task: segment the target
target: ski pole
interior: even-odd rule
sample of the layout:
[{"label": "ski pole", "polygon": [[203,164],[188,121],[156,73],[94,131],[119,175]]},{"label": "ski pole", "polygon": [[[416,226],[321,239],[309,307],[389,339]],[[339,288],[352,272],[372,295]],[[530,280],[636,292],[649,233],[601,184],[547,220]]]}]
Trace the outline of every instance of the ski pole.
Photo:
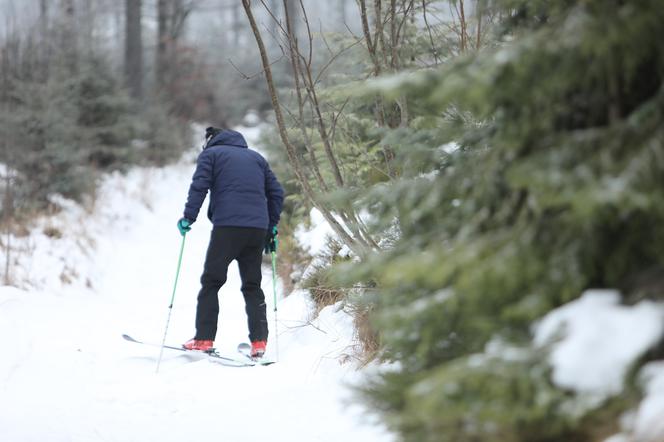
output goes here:
[{"label": "ski pole", "polygon": [[274,319],[275,326],[274,327],[276,355],[276,361],[280,360],[279,359],[278,331],[277,310],[277,300],[276,277],[276,251],[271,251],[272,263],[272,268],[273,290]]},{"label": "ski pole", "polygon": [[160,372],[159,371],[161,361],[167,336],[168,328],[170,322],[174,301],[176,290],[180,272],[183,255],[184,248],[186,236],[186,232],[184,232],[182,240],[179,255],[174,285],[170,302],[168,315],[166,323],[165,331],[162,342],[160,352],[156,369],[156,373]]}]

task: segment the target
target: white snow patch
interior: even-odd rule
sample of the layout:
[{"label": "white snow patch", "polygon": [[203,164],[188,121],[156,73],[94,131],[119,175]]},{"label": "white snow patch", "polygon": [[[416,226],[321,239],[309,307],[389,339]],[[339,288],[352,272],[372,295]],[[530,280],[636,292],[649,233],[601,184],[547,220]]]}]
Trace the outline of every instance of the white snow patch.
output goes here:
[{"label": "white snow patch", "polygon": [[599,399],[618,393],[622,390],[624,377],[631,364],[641,355],[660,340],[664,331],[664,306],[648,301],[643,301],[634,306],[621,306],[619,292],[606,290],[589,290],[578,299],[549,313],[535,327],[535,345],[542,346],[551,344],[550,362],[553,368],[553,381],[557,386],[594,396]]},{"label": "white snow patch", "polygon": [[618,434],[610,437],[603,442],[632,442],[631,439],[624,435],[620,434]]},{"label": "white snow patch", "polygon": [[440,172],[439,170],[433,170],[431,171],[426,173],[422,173],[417,177],[422,178],[431,181],[433,181],[439,176]]},{"label": "white snow patch", "polygon": [[646,396],[639,406],[635,418],[635,439],[644,442],[659,442],[664,441],[664,361],[657,361],[647,365],[642,369],[640,374],[643,382],[645,384]]},{"label": "white snow patch", "polygon": [[447,154],[452,154],[456,152],[460,149],[460,145],[456,142],[448,142],[448,143],[441,145],[438,149]]},{"label": "white snow patch", "polygon": [[[9,167],[7,164],[3,163],[0,162],[0,176],[3,180],[14,178],[18,177],[18,172],[14,169]],[[4,182],[0,182],[0,184],[4,185],[5,183]]]},{"label": "white snow patch", "polygon": [[300,244],[310,255],[314,256],[319,254],[324,251],[326,245],[329,238],[337,236],[332,228],[318,209],[314,208],[310,212],[310,219],[311,223],[309,228],[305,228],[303,225],[298,226],[295,232],[296,239]]}]

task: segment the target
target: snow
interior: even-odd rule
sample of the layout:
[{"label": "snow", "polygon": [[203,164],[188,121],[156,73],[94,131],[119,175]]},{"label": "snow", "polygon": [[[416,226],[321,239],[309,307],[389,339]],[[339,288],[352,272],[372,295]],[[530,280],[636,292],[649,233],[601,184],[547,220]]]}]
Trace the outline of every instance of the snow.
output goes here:
[{"label": "snow", "polygon": [[[578,299],[552,311],[536,324],[534,341],[537,346],[550,346],[549,361],[553,369],[553,381],[559,387],[572,390],[582,395],[590,407],[598,405],[607,397],[621,393],[625,376],[637,359],[660,342],[664,336],[664,304],[648,301],[642,301],[632,306],[621,305],[619,292],[611,290],[588,290]],[[620,424],[623,432],[610,437],[604,442],[662,442],[664,437],[664,361],[656,361],[643,366],[639,373],[639,379],[644,388],[645,396],[636,410],[630,410],[621,417]]]},{"label": "snow", "polygon": [[460,149],[460,145],[456,142],[450,142],[439,146],[439,148],[438,149],[450,155],[456,152]]},{"label": "snow", "polygon": [[[32,248],[20,254],[12,268],[12,278],[22,281],[22,289],[0,286],[0,345],[4,349],[0,366],[0,440],[13,442],[144,441],[222,440],[227,441],[389,441],[394,439],[356,400],[351,388],[378,366],[357,371],[350,355],[354,342],[351,316],[338,305],[325,308],[316,319],[311,317],[311,302],[306,292],[297,292],[287,298],[278,295],[278,337],[275,332],[271,271],[267,261],[263,273],[271,330],[267,358],[276,358],[277,336],[279,363],[264,367],[232,368],[179,352],[165,350],[159,374],[154,374],[160,349],[127,342],[120,337],[124,332],[144,341],[160,343],[164,333],[181,239],[175,226],[183,205],[197,152],[193,152],[176,165],[163,168],[135,168],[126,175],[110,175],[103,181],[95,207],[86,209],[61,200],[62,211],[53,218],[38,220],[29,238],[17,239]],[[211,225],[202,216],[186,238],[183,261],[166,342],[176,346],[193,336],[196,296]],[[233,355],[236,343],[247,340],[246,318],[236,265],[231,266],[227,283],[220,292],[221,310],[217,346],[222,354]],[[60,232],[58,238],[45,235],[44,229],[49,226]],[[253,128],[244,134],[253,140],[260,128]],[[64,268],[70,268],[69,281],[62,279]]]},{"label": "snow", "polygon": [[537,324],[535,332],[535,344],[541,346],[551,344],[550,362],[553,368],[553,381],[557,386],[602,398],[618,393],[622,390],[624,377],[631,364],[640,356],[660,340],[664,332],[664,307],[649,301],[643,301],[633,306],[621,306],[619,292],[608,290],[588,290],[578,299],[549,313]]},{"label": "snow", "polygon": [[310,219],[310,226],[307,228],[301,225],[296,229],[295,234],[296,239],[305,249],[310,255],[314,256],[319,254],[324,251],[329,238],[336,236],[333,229],[325,219],[322,213],[317,208],[312,208],[309,213]]},{"label": "snow", "polygon": [[628,437],[620,434],[612,436],[611,437],[607,439],[606,438],[604,442],[632,442]]},{"label": "snow", "polygon": [[646,395],[637,408],[624,413],[620,420],[621,433],[612,436],[603,442],[660,442],[664,440],[664,422],[662,418],[664,414],[664,361],[649,362],[639,371],[639,381]]},{"label": "snow", "polygon": [[639,406],[634,421],[636,438],[637,441],[653,442],[664,440],[664,420],[661,419],[664,415],[664,361],[651,362],[643,368],[641,372],[642,383],[645,384],[646,396]]}]

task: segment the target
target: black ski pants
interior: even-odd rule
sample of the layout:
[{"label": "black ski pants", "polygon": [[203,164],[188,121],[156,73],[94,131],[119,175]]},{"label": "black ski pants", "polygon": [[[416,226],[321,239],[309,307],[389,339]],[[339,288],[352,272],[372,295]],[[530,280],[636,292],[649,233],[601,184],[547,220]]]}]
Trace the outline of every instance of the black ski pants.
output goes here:
[{"label": "black ski pants", "polygon": [[242,227],[214,227],[212,231],[205,262],[204,269],[201,279],[201,289],[199,293],[196,316],[196,339],[205,340],[214,340],[216,336],[219,310],[219,303],[218,292],[227,280],[227,273],[228,267],[233,260],[237,260],[242,283],[241,290],[245,299],[246,311],[248,317],[249,339],[253,341],[266,341],[268,333],[265,298],[261,286],[262,275],[261,270],[262,256],[267,230]]}]

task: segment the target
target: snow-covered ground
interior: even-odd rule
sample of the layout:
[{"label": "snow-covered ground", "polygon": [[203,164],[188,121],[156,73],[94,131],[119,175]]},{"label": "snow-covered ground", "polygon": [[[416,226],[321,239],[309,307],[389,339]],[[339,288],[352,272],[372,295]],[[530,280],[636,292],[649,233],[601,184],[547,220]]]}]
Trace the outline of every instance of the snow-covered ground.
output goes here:
[{"label": "snow-covered ground", "polygon": [[[307,293],[299,292],[278,300],[279,363],[264,367],[231,368],[175,351],[165,351],[159,374],[154,374],[160,349],[126,342],[120,336],[125,333],[149,342],[162,342],[181,239],[174,224],[180,216],[194,164],[191,156],[178,164],[161,169],[135,169],[126,176],[114,175],[104,180],[95,208],[91,212],[69,204],[61,214],[39,223],[29,238],[17,239],[12,278],[18,281],[32,280],[27,290],[0,286],[0,441],[17,442],[159,441],[207,440],[230,441],[390,441],[394,438],[356,403],[349,385],[360,383],[368,370],[357,371],[347,356],[353,344],[352,319],[337,306],[324,309],[318,318],[311,318]],[[198,283],[211,226],[202,215],[186,238],[183,263],[167,338],[168,344],[179,345],[192,336]],[[221,290],[220,325],[216,345],[222,353],[233,354],[237,343],[247,340],[246,318],[237,267],[232,264],[227,284]],[[263,273],[271,330],[267,358],[276,358],[271,272],[267,264]]]}]

